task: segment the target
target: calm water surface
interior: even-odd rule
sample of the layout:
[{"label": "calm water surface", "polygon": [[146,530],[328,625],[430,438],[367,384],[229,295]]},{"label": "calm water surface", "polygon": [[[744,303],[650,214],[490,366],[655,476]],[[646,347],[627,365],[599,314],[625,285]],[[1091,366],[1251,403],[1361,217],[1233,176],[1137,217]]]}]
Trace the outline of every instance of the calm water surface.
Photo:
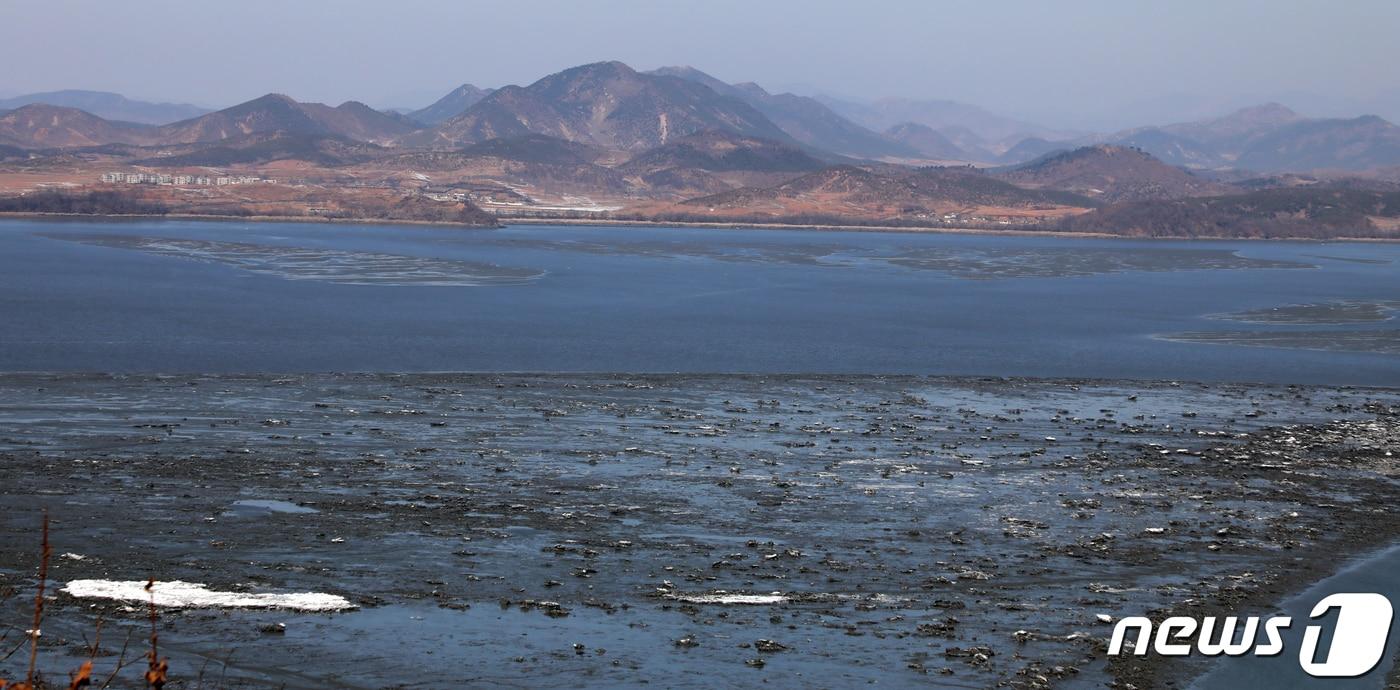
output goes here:
[{"label": "calm water surface", "polygon": [[395,226],[150,221],[108,222],[0,221],[0,371],[214,372],[393,371],[835,372],[1101,377],[1400,385],[1400,244],[1273,242],[1170,242],[844,232],[527,226],[485,231]]}]

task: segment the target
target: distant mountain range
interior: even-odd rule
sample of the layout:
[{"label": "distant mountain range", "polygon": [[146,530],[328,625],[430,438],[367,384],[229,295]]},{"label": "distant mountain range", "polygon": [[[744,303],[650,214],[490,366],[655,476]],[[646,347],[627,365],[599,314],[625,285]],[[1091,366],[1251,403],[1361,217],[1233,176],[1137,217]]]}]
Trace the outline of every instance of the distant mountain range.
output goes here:
[{"label": "distant mountain range", "polygon": [[130,99],[115,93],[79,90],[66,90],[29,94],[0,100],[0,110],[14,109],[33,104],[42,104],[79,109],[107,120],[159,125],[195,117],[207,113],[209,109],[187,104],[155,103]]},{"label": "distant mountain range", "polygon": [[404,146],[454,147],[495,138],[542,134],[621,151],[639,151],[708,129],[722,129],[743,135],[790,142],[791,137],[743,100],[719,94],[704,85],[676,77],[639,73],[621,62],[602,62],[576,67],[548,76],[525,87],[508,86],[493,91],[461,113],[433,127],[402,139]]},{"label": "distant mountain range", "polygon": [[293,136],[330,136],[365,142],[384,143],[415,130],[419,127],[405,117],[377,111],[359,102],[347,102],[335,107],[317,103],[301,103],[280,94],[270,94],[236,106],[161,126],[143,125],[107,120],[78,109],[41,104],[31,104],[0,114],[0,143],[35,148],[69,148],[108,144],[163,145],[230,142],[251,135],[275,132]]},{"label": "distant mountain range", "polygon": [[868,103],[861,103],[820,95],[817,99],[841,115],[872,129],[883,130],[905,123],[915,123],[943,132],[952,129],[959,129],[975,138],[979,145],[995,147],[1000,141],[1014,143],[1025,137],[1034,136],[1056,139],[1066,139],[1073,135],[995,114],[980,107],[946,100],[916,100],[900,98],[887,98]]},{"label": "distant mountain range", "polygon": [[[643,73],[617,61],[568,68],[526,85],[486,89],[465,83],[424,108],[400,114],[349,101],[334,106],[270,94],[217,111],[135,101],[113,94],[65,91],[0,100],[0,162],[10,195],[40,188],[90,188],[104,194],[154,199],[191,213],[276,214],[490,223],[484,208],[503,217],[574,215],[590,219],[922,227],[1026,228],[1159,236],[1400,237],[1400,127],[1378,117],[1308,118],[1274,102],[1212,118],[1090,135],[1054,131],[953,101],[884,100],[866,104],[769,91],[754,83],[727,83],[692,67],[666,67]],[[193,174],[203,179],[290,179],[294,183],[242,186],[212,182],[195,194],[186,182]],[[129,170],[146,176],[129,186]]]},{"label": "distant mountain range", "polygon": [[[885,99],[870,103],[770,92],[754,83],[729,84],[692,67],[665,67],[641,73],[619,62],[602,62],[567,69],[527,85],[487,89],[464,83],[432,104],[404,115],[379,111],[353,100],[334,107],[273,94],[212,113],[191,105],[142,102],[106,92],[58,91],[0,100],[0,145],[30,149],[86,147],[113,144],[154,146],[222,142],[273,132],[302,137],[331,137],[400,148],[454,149],[494,139],[544,135],[616,152],[625,157],[706,131],[723,131],[795,147],[822,161],[871,160],[906,163],[963,161],[1014,166],[1053,153],[1098,144],[1140,149],[1168,165],[1197,170],[1247,169],[1266,174],[1320,170],[1359,171],[1400,166],[1400,127],[1376,117],[1309,119],[1273,102],[1200,121],[1137,128],[1109,134],[1073,136],[948,100]],[[263,146],[259,151],[308,150],[305,146]]]},{"label": "distant mountain range", "polygon": [[913,149],[920,155],[928,158],[955,161],[968,159],[968,152],[952,141],[949,137],[926,125],[912,122],[905,122],[893,126],[884,132],[885,137]]},{"label": "distant mountain range", "polygon": [[1197,168],[1237,168],[1267,172],[1302,171],[1321,169],[1360,170],[1397,165],[1400,160],[1400,127],[1376,116],[1364,116],[1352,119],[1308,119],[1281,105],[1272,103],[1241,110],[1219,118],[1195,122],[1130,130],[1107,137],[1110,142],[1140,148],[1171,164]]},{"label": "distant mountain range", "polygon": [[[258,187],[264,205],[297,194],[379,195],[379,201],[419,196],[424,219],[431,204],[476,200],[498,213],[551,213],[624,207],[637,218],[803,223],[1022,226],[1142,234],[1305,235],[1314,220],[1325,234],[1400,235],[1400,128],[1378,117],[1311,119],[1273,102],[1198,121],[1073,137],[953,102],[890,99],[867,105],[769,91],[753,83],[730,84],[689,66],[640,72],[620,62],[599,62],[566,69],[526,85],[487,89],[465,83],[426,107],[404,114],[380,111],[353,100],[334,106],[270,94],[211,113],[84,91],[37,94],[0,113],[0,164],[23,180],[64,170],[59,186],[94,177],[93,169],[160,171],[156,176],[190,176],[192,168],[231,169],[315,181],[301,193],[278,187]],[[113,117],[47,100],[83,104]],[[343,200],[336,213],[355,207]]]},{"label": "distant mountain range", "polygon": [[1325,169],[1362,170],[1395,165],[1400,159],[1400,127],[1374,115],[1350,119],[1306,120],[1289,124],[1253,139],[1234,161],[1234,167],[1263,171],[1279,171]]}]

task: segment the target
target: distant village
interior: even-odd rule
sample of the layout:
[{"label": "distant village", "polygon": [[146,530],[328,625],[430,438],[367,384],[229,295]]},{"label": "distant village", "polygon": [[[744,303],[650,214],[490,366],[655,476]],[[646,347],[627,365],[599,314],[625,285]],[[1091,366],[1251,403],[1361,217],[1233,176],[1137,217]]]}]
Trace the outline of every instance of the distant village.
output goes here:
[{"label": "distant village", "polygon": [[101,174],[101,181],[105,183],[164,185],[190,185],[217,186],[247,184],[278,184],[276,179],[245,176],[202,176],[113,172]]}]

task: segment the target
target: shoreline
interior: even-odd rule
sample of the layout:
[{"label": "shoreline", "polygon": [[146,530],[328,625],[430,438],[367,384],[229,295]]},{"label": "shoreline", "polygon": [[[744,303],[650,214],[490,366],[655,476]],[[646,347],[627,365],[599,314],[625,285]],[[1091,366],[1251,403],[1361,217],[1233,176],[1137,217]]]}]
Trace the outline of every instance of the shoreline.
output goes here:
[{"label": "shoreline", "polygon": [[610,220],[579,218],[565,218],[555,219],[501,216],[504,225],[569,225],[606,227],[623,226],[650,227],[683,227],[729,229],[790,230],[924,234],[1047,237],[1074,239],[1112,239],[1138,241],[1205,241],[1294,242],[1320,244],[1331,242],[1370,243],[1400,243],[1400,238],[1376,238],[1341,236],[1332,238],[1300,237],[1272,237],[1184,236],[1142,236],[1106,233],[1025,229],[961,228],[957,227],[925,226],[841,225],[726,222],[681,222],[638,220]]},{"label": "shoreline", "polygon": [[507,225],[561,225],[607,227],[669,227],[725,229],[783,230],[846,232],[876,232],[881,233],[1039,236],[1096,239],[1134,239],[1127,236],[1104,233],[1066,232],[1047,230],[1002,230],[982,228],[969,228],[922,226],[813,224],[763,223],[712,221],[686,221],[612,220],[580,218],[546,218],[502,216],[501,220]]},{"label": "shoreline", "polygon": [[[1326,588],[1330,582],[1332,591],[1379,591],[1362,583],[1347,583],[1349,579],[1365,579],[1366,572],[1380,569],[1393,570],[1400,559],[1400,539],[1392,539],[1371,548],[1344,553],[1333,571],[1314,581],[1308,582],[1281,597],[1271,605],[1252,612],[1265,616],[1272,614],[1290,615],[1296,623],[1284,632],[1288,652],[1281,659],[1291,665],[1301,629],[1313,604],[1328,593],[1324,591],[1318,596],[1305,599],[1312,592]],[[1239,675],[1240,670],[1227,668],[1227,658],[1213,658],[1202,672],[1194,675],[1185,685],[1186,690],[1206,690],[1200,683],[1213,682],[1212,687],[1220,687],[1222,681],[1229,683],[1231,674]],[[1397,640],[1390,640],[1385,648],[1385,654],[1375,668],[1365,675],[1378,679],[1381,687],[1390,688],[1400,676],[1400,650],[1396,649]],[[1250,673],[1268,673],[1268,669],[1256,668],[1263,658],[1244,657],[1239,660],[1252,664]],[[1297,671],[1296,668],[1285,667],[1281,672]],[[1394,598],[1394,592],[1379,592]],[[1191,615],[1191,611],[1182,611],[1180,615]]]},{"label": "shoreline", "polygon": [[427,221],[392,219],[329,218],[325,217],[256,215],[240,216],[209,214],[103,214],[14,212],[0,212],[0,220],[91,219],[95,221],[185,220],[264,223],[285,222],[316,224],[354,224],[438,226],[468,229],[501,229],[505,224],[489,225],[479,225],[446,221]]},{"label": "shoreline", "polygon": [[0,212],[0,220],[90,219],[95,221],[184,220],[229,222],[388,225],[421,226],[483,230],[500,229],[516,225],[542,225],[596,227],[705,228],[730,230],[751,229],[755,230],[845,232],[1065,238],[1070,239],[1105,239],[1158,242],[1190,241],[1291,242],[1322,244],[1332,242],[1400,244],[1400,238],[1339,236],[1329,238],[1297,237],[1143,236],[1101,233],[1045,230],[866,225],[836,225],[769,223],[620,220],[499,216],[497,225],[480,225],[443,221],[425,221],[371,218],[334,218],[266,215],[236,216],[209,214],[101,214],[13,212]]}]

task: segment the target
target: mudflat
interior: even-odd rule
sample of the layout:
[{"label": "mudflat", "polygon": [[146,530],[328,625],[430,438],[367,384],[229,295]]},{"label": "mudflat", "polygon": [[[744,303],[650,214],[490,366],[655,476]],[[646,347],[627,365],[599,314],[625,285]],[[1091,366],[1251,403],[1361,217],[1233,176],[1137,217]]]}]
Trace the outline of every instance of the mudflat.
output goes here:
[{"label": "mudflat", "polygon": [[[51,514],[54,555],[41,659],[59,677],[78,663],[99,616],[107,620],[98,672],[111,667],[127,630],[140,642],[149,627],[142,603],[95,597],[93,585],[62,591],[72,581],[183,581],[242,601],[280,602],[318,595],[354,609],[219,608],[208,602],[160,609],[161,650],[172,657],[172,676],[193,688],[200,677],[231,687],[692,686],[846,687],[871,684],[1028,687],[1126,682],[1153,688],[1208,670],[1206,663],[1103,655],[1112,620],[1126,615],[1266,615],[1282,600],[1356,557],[1395,543],[1400,391],[1388,389],[1069,380],[838,376],[454,375],[132,376],[0,374],[0,585],[31,594],[42,509]],[[16,595],[4,605],[8,621],[23,622],[28,600]],[[13,657],[0,663],[0,676],[19,668]]]}]

